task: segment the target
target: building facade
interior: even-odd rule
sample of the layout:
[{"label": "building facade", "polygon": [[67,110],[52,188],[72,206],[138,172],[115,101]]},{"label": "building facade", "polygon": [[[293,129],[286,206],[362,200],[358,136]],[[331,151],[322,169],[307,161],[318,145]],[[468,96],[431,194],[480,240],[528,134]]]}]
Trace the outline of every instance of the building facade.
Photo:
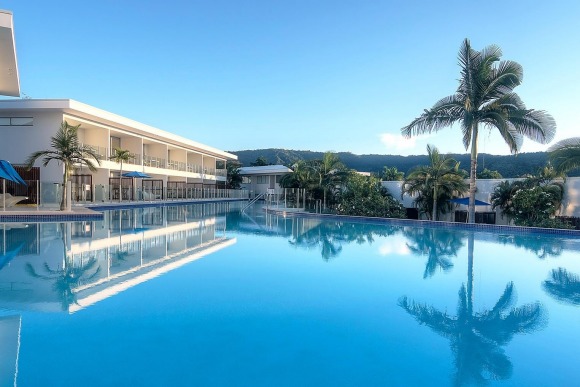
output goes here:
[{"label": "building facade", "polygon": [[291,169],[282,165],[269,165],[265,166],[245,167],[240,168],[240,174],[243,179],[241,186],[242,189],[249,191],[251,198],[269,192],[268,190],[273,190],[275,192],[280,190],[279,182],[282,176],[292,172]]},{"label": "building facade", "polygon": [[[16,165],[23,164],[30,154],[36,151],[51,149],[50,138],[54,136],[63,121],[73,125],[80,125],[78,133],[81,142],[91,147],[99,156],[100,163],[94,173],[85,166],[77,166],[71,178],[76,189],[73,195],[87,197],[101,196],[97,200],[113,199],[120,194],[126,199],[132,199],[138,185],[154,193],[154,197],[174,195],[189,188],[206,189],[226,186],[226,160],[236,160],[237,156],[226,152],[85,104],[69,99],[15,99],[0,101],[0,157]],[[33,177],[43,183],[61,183],[63,175],[63,166],[54,162],[43,168],[41,159],[35,165],[37,173]],[[120,164],[110,160],[116,149],[128,150],[132,157],[122,165],[122,172],[138,171],[151,176],[145,179],[124,178],[119,190]]]}]

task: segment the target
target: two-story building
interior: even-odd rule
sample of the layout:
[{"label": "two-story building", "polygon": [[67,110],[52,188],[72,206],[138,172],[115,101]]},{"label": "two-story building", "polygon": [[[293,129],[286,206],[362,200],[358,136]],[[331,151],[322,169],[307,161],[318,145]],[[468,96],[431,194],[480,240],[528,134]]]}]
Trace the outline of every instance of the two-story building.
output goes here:
[{"label": "two-story building", "polygon": [[[121,191],[124,199],[133,199],[135,190],[134,184],[158,198],[191,188],[213,188],[226,186],[226,160],[236,160],[237,156],[226,152],[100,109],[74,100],[66,99],[14,99],[0,101],[0,156],[16,165],[24,164],[29,155],[35,151],[51,149],[51,140],[64,120],[72,125],[80,125],[78,132],[80,142],[91,147],[99,156],[100,163],[94,173],[85,166],[77,166],[71,178],[75,187],[82,187],[83,193],[77,189],[73,192],[73,199],[96,197],[98,201],[116,199]],[[61,183],[63,175],[63,166],[53,162],[44,167],[40,158],[31,173],[24,179],[50,183]],[[117,149],[129,150],[131,156],[129,161],[123,163],[122,172],[138,171],[147,174],[151,178],[141,179],[124,178],[119,191],[119,178],[122,166],[111,159]]]}]

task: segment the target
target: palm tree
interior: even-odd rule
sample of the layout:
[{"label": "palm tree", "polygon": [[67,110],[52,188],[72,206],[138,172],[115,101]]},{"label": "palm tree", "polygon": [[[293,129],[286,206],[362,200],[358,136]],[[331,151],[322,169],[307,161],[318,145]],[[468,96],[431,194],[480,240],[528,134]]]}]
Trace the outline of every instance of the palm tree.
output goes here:
[{"label": "palm tree", "polygon": [[397,167],[390,167],[384,166],[383,171],[381,178],[384,181],[402,181],[404,178],[405,173],[401,171],[398,170]]},{"label": "palm tree", "polygon": [[545,321],[543,308],[538,302],[512,308],[515,298],[515,291],[513,283],[509,282],[493,308],[479,312],[473,312],[473,264],[474,236],[471,232],[468,237],[468,269],[467,286],[462,284],[458,293],[459,297],[456,316],[454,317],[425,304],[421,304],[403,297],[399,300],[399,305],[415,318],[419,323],[427,326],[437,333],[449,339],[457,368],[455,379],[456,385],[469,384],[485,384],[487,375],[493,379],[506,379],[510,377],[512,372],[512,365],[501,347],[505,345],[518,333],[530,333],[542,327]]},{"label": "palm tree", "polygon": [[52,161],[56,161],[63,164],[63,187],[60,208],[61,211],[65,210],[67,201],[67,185],[70,175],[76,166],[81,166],[86,165],[93,173],[97,170],[93,162],[93,159],[100,166],[99,154],[91,147],[81,144],[78,135],[78,131],[80,124],[75,126],[71,125],[64,121],[55,135],[51,137],[51,142],[52,150],[47,150],[37,151],[31,154],[26,161],[27,168],[31,169],[36,161],[40,158],[43,158],[43,166],[47,166]]},{"label": "palm tree", "polygon": [[560,173],[566,173],[575,169],[580,168],[580,137],[561,140],[548,149],[549,154],[549,158],[556,171]]},{"label": "palm tree", "polygon": [[469,222],[474,223],[475,205],[476,175],[478,148],[478,137],[480,126],[497,129],[513,154],[519,152],[524,136],[543,144],[550,142],[555,134],[556,126],[554,118],[545,112],[527,108],[513,89],[521,83],[523,74],[522,68],[518,63],[511,61],[500,61],[502,53],[499,47],[491,45],[479,51],[472,49],[469,40],[464,39],[458,55],[461,71],[461,75],[456,93],[442,99],[401,130],[402,134],[407,137],[434,132],[459,122],[463,136],[463,143],[467,150],[471,145],[471,154],[469,200]]},{"label": "palm tree", "polygon": [[[428,208],[432,203],[432,220],[437,220],[438,208],[438,203],[451,198],[456,194],[461,194],[467,190],[467,186],[463,180],[463,176],[459,168],[459,162],[446,155],[441,155],[436,147],[427,144],[427,149],[430,165],[418,167],[410,172],[403,182],[402,189],[402,194],[419,195],[415,202],[422,204],[422,208]],[[426,197],[431,197],[431,203],[424,203]]]},{"label": "palm tree", "polygon": [[317,164],[316,172],[319,177],[319,186],[323,191],[323,208],[326,209],[327,205],[327,192],[333,192],[335,188],[343,182],[348,174],[346,168],[335,153],[327,152],[323,156],[321,162]]},{"label": "palm tree", "polygon": [[119,181],[119,202],[123,201],[122,200],[122,180],[123,162],[128,162],[132,156],[129,150],[119,148],[115,148],[113,155],[109,159],[115,162],[120,164]]}]

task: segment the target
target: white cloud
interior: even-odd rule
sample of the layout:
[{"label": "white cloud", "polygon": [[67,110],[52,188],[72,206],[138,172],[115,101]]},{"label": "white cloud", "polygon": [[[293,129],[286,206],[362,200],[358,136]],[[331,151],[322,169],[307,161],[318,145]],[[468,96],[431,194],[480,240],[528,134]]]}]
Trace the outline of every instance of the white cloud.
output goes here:
[{"label": "white cloud", "polygon": [[[410,138],[406,138],[401,135],[397,135],[389,133],[384,133],[380,135],[380,141],[387,149],[396,151],[400,151],[414,149],[418,149],[418,145],[417,142],[423,142],[432,135],[426,135],[414,136]],[[420,146],[423,147],[423,145]]]}]

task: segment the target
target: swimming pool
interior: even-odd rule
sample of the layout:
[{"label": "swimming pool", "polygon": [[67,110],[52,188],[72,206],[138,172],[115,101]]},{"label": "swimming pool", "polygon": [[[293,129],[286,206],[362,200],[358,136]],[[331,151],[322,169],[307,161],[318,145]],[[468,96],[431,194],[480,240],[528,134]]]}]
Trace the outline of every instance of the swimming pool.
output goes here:
[{"label": "swimming pool", "polygon": [[569,236],[507,234],[272,216],[259,210],[241,215],[238,204],[214,203],[210,204],[108,211],[103,221],[2,225],[0,272],[0,385],[143,385],[342,386],[479,384],[485,382],[514,385],[577,385],[577,362],[580,345],[580,239]]}]

